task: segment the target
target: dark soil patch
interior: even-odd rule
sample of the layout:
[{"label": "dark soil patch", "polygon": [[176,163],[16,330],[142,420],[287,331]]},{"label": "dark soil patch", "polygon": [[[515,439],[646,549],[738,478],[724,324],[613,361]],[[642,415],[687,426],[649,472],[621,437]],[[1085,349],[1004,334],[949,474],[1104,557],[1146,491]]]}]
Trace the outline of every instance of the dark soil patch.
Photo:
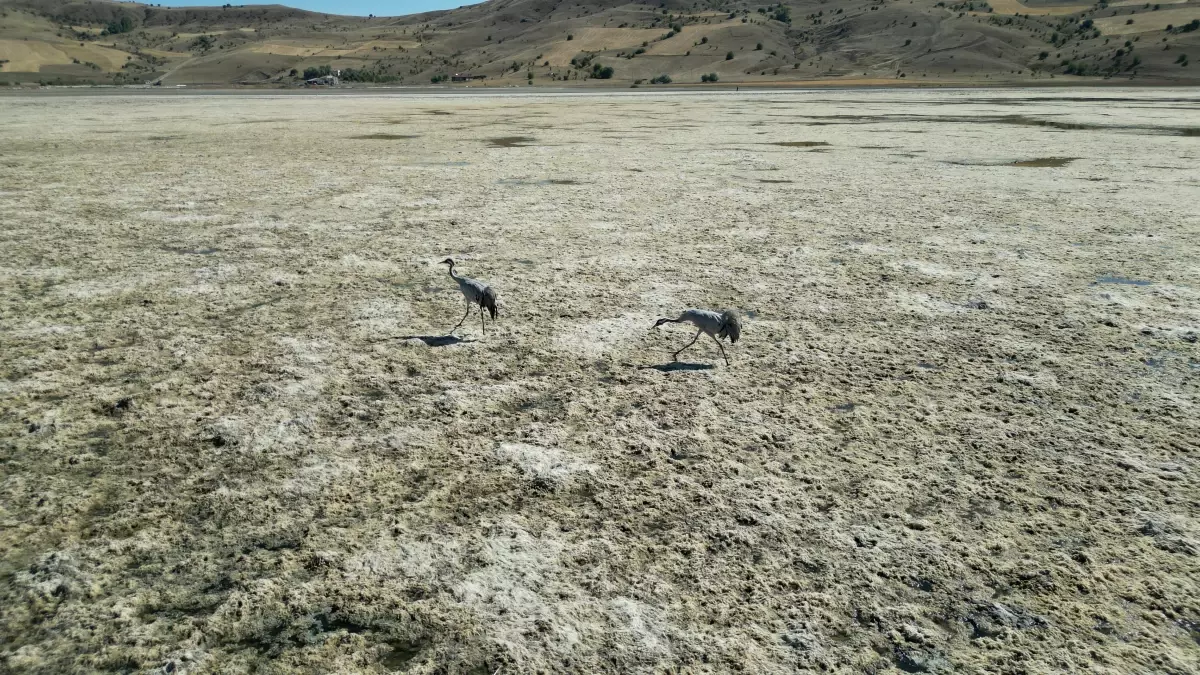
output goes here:
[{"label": "dark soil patch", "polygon": [[1097,278],[1095,283],[1120,284],[1124,285],[1145,286],[1152,285],[1153,281],[1136,279],[1114,275],[1106,275]]},{"label": "dark soil patch", "polygon": [[1049,167],[1054,168],[1065,166],[1078,158],[1070,157],[1048,157],[1014,162],[1010,166],[1020,167],[1041,168]]},{"label": "dark soil patch", "polygon": [[523,136],[507,136],[488,139],[488,143],[493,147],[511,148],[516,147],[526,147],[536,141],[533,137]]},{"label": "dark soil patch", "polygon": [[192,248],[180,247],[162,246],[161,249],[165,251],[186,255],[212,255],[218,252],[218,249],[210,247]]},{"label": "dark soil patch", "polygon": [[351,139],[372,140],[403,140],[419,138],[419,135],[394,134],[381,133],[374,133],[370,134],[367,134],[352,136]]}]

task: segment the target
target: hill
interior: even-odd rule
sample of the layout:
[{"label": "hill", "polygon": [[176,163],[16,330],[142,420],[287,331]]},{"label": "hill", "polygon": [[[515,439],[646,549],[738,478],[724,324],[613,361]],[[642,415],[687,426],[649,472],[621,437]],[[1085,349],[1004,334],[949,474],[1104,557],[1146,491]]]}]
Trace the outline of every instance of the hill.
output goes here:
[{"label": "hill", "polygon": [[1029,83],[1056,79],[1077,82],[1114,78],[1125,81],[1186,85],[1200,80],[1189,58],[1200,55],[1200,2],[1066,4],[1060,0],[1005,0],[949,2],[941,0],[804,0],[771,4],[711,0],[640,3],[615,0],[495,0],[458,9],[400,17],[350,17],[315,13],[277,5],[176,8],[95,0],[0,0],[0,80],[7,82],[215,84],[278,85],[301,83],[304,74],[327,66],[350,82],[429,84],[463,71],[485,76],[484,85],[632,85],[668,78],[673,82],[758,83],[807,81],[925,83]]}]

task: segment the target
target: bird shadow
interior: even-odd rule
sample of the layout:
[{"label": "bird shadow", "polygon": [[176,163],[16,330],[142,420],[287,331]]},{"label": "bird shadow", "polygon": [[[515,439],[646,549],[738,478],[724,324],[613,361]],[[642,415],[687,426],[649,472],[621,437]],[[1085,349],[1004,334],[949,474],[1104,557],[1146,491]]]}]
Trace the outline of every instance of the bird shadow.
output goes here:
[{"label": "bird shadow", "polygon": [[473,339],[464,339],[451,334],[434,336],[426,335],[406,335],[387,338],[384,340],[403,340],[416,339],[424,342],[427,346],[434,347],[438,347],[449,346],[464,343],[471,343],[477,341]]},{"label": "bird shadow", "polygon": [[712,370],[714,366],[709,364],[682,362],[669,362],[669,363],[644,366],[640,366],[639,369],[653,369],[660,372],[695,371]]}]

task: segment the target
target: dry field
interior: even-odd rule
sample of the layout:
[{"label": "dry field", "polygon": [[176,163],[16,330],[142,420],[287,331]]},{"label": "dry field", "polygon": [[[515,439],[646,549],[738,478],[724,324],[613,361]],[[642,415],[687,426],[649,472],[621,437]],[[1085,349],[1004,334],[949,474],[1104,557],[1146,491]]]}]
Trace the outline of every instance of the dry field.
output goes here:
[{"label": "dry field", "polygon": [[[0,98],[0,576],[0,656],[8,672],[321,673],[743,672],[1188,673],[1200,670],[1200,142],[1196,90],[638,92],[553,96],[6,95]],[[681,325],[648,331],[656,318],[690,307],[739,307],[746,327],[727,368],[710,340],[670,359],[692,334]],[[484,337],[474,316],[454,339],[443,337],[464,306],[439,261],[449,255],[500,291],[502,316]]]}]

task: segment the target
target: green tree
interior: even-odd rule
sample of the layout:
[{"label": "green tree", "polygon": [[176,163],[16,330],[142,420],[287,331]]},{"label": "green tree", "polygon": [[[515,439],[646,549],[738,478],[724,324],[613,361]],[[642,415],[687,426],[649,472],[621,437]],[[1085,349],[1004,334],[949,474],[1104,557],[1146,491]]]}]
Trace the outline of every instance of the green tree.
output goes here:
[{"label": "green tree", "polygon": [[109,34],[117,34],[126,33],[132,31],[135,26],[132,18],[127,15],[122,15],[119,19],[115,19],[107,24],[105,30]]}]

